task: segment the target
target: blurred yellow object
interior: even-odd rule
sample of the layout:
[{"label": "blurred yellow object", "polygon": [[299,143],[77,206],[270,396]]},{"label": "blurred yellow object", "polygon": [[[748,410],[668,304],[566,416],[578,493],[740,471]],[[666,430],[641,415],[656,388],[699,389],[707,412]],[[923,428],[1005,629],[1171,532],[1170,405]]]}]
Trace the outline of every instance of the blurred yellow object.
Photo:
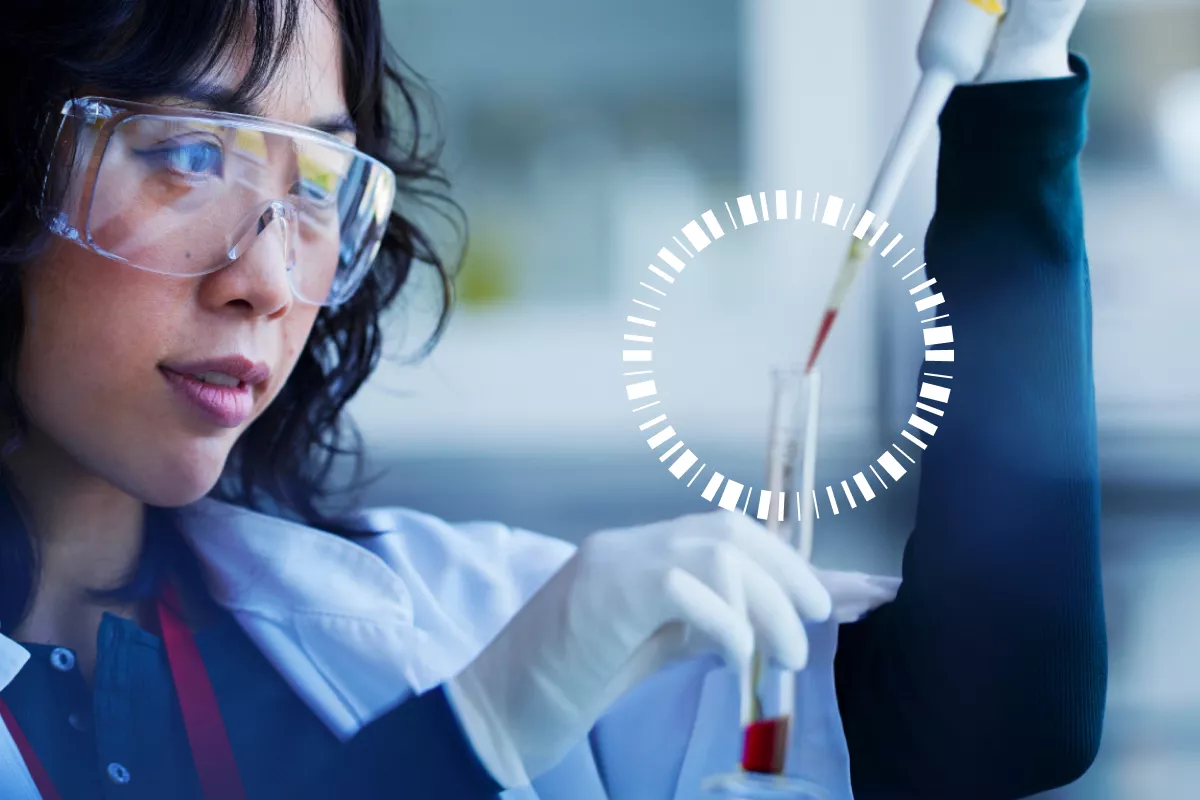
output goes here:
[{"label": "blurred yellow object", "polygon": [[456,279],[457,298],[463,306],[492,306],[504,304],[515,296],[517,278],[511,250],[501,238],[483,233],[473,232]]}]

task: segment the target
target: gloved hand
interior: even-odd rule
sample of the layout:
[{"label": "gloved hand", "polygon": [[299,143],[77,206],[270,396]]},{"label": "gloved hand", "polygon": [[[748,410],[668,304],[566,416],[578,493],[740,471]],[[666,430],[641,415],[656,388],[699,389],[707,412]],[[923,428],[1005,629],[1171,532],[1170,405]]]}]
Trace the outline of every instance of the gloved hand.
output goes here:
[{"label": "gloved hand", "polygon": [[801,669],[806,665],[808,646],[801,619],[824,621],[831,615],[831,598],[810,565],[799,554],[751,518],[722,509],[644,526],[599,532],[588,537],[563,567],[541,588],[473,662],[446,685],[447,696],[484,766],[506,787],[521,785],[558,762],[587,732],[620,695],[673,660],[706,652],[721,653],[731,667],[746,669],[755,645],[788,669]]},{"label": "gloved hand", "polygon": [[976,83],[992,83],[1066,77],[1072,75],[1068,63],[1068,41],[1083,8],[1087,0],[1010,0],[1010,5],[1000,24],[987,62]]}]

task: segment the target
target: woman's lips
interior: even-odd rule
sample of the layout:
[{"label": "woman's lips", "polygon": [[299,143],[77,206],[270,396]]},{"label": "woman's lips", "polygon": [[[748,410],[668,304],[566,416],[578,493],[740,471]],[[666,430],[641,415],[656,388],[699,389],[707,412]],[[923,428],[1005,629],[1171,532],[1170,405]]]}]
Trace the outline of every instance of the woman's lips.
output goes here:
[{"label": "woman's lips", "polygon": [[160,370],[177,395],[209,421],[223,428],[238,428],[252,416],[254,408],[253,387],[244,380],[234,387],[203,382],[191,374],[179,372],[161,365]]}]

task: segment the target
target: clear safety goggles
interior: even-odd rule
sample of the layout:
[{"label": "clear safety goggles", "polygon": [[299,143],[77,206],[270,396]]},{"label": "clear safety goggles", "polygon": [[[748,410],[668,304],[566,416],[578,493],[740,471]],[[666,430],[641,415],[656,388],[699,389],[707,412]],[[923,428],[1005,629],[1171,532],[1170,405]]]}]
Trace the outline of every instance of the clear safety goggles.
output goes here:
[{"label": "clear safety goggles", "polygon": [[141,104],[86,96],[66,102],[46,186],[57,202],[43,211],[49,230],[104,256],[150,272],[175,276],[199,276],[218,271],[243,255],[262,237],[270,238],[257,246],[278,247],[292,290],[300,301],[334,307],[346,301],[360,286],[378,252],[395,198],[395,175],[384,164],[331,135],[305,127],[237,114]]}]

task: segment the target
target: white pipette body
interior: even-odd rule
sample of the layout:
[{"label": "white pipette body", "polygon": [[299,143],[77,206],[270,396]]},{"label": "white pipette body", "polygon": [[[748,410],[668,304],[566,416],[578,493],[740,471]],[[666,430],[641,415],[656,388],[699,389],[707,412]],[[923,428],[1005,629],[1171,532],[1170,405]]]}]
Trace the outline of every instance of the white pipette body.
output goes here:
[{"label": "white pipette body", "polygon": [[884,221],[893,209],[899,193],[923,142],[934,126],[954,86],[974,81],[985,65],[1004,7],[1000,0],[934,0],[918,43],[917,59],[922,75],[901,125],[889,148],[868,198],[867,208],[874,212],[878,221]]},{"label": "white pipette body", "polygon": [[[877,231],[890,214],[923,143],[934,126],[950,94],[956,85],[974,81],[985,65],[1005,5],[999,0],[934,0],[918,43],[917,57],[922,75],[901,125],[889,146],[864,207],[874,214],[873,226],[862,238],[869,241],[871,229]],[[836,316],[867,254],[867,248],[860,239],[855,239],[831,290],[822,322],[808,360],[808,369],[812,368]]]}]

